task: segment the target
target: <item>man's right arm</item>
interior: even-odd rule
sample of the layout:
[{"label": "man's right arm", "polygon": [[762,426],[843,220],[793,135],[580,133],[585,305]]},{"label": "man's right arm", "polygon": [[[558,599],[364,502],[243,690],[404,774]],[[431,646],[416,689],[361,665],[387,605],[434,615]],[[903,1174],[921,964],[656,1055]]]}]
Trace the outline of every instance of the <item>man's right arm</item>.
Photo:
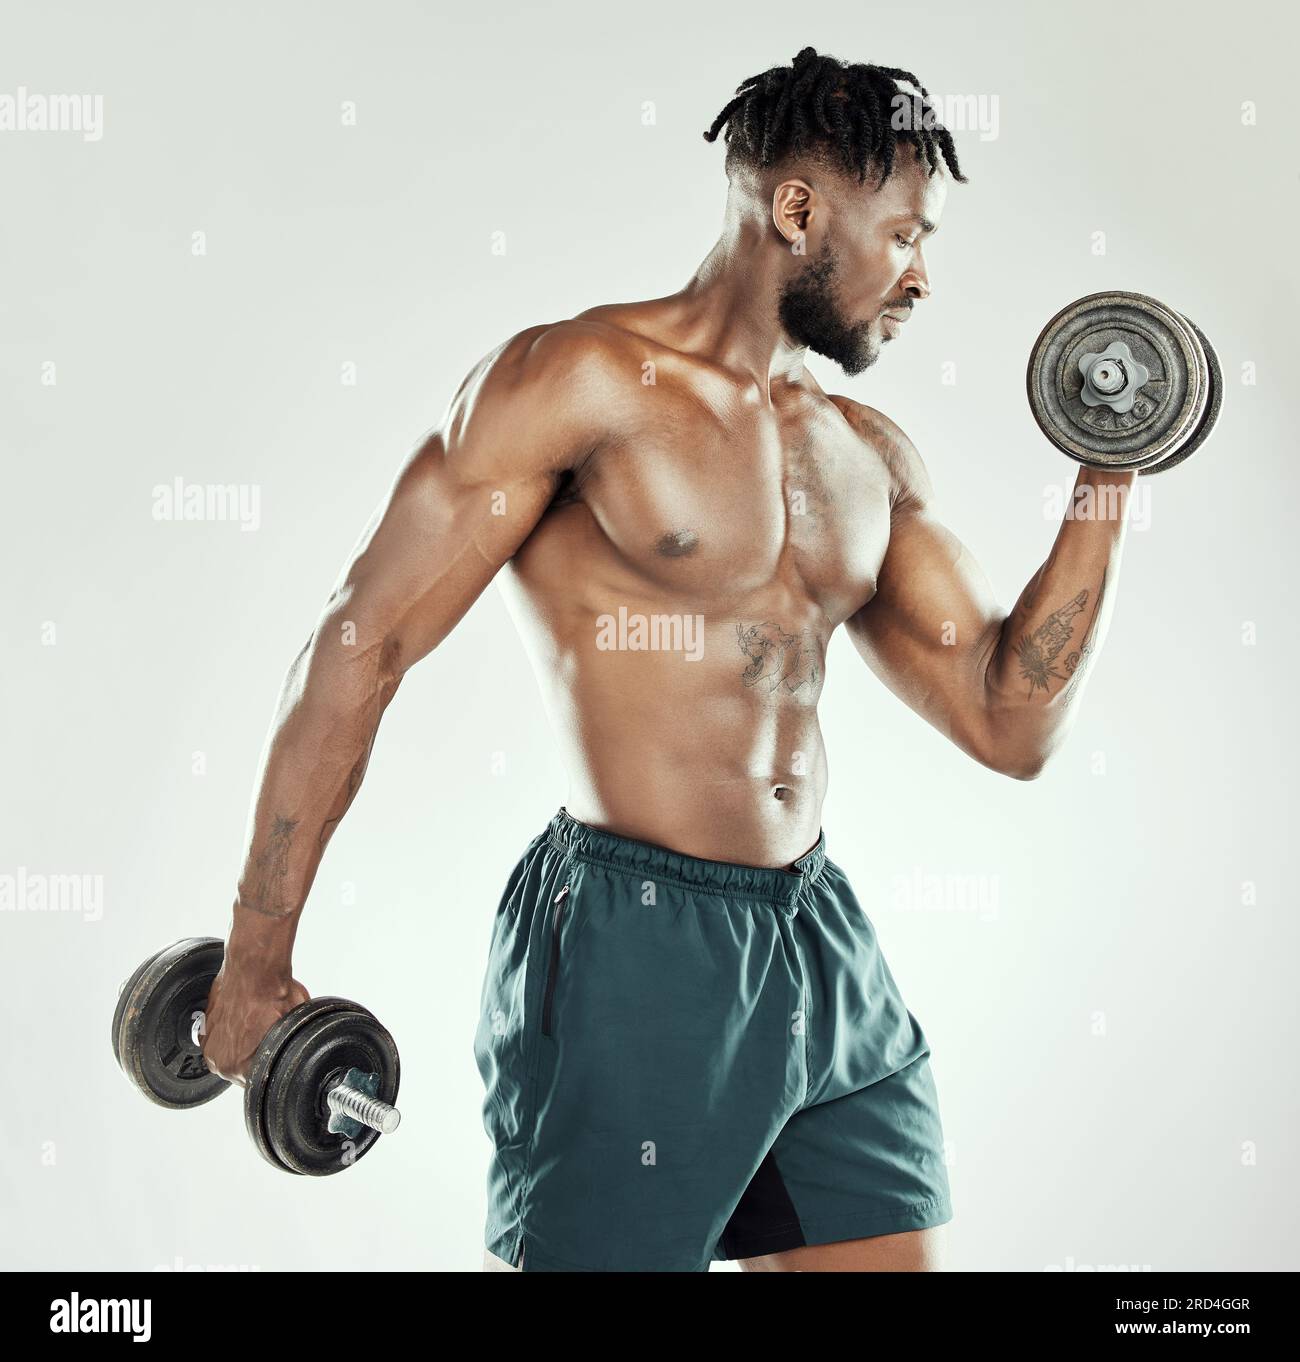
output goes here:
[{"label": "man's right arm", "polygon": [[601,441],[599,380],[601,353],[594,327],[564,322],[523,331],[481,362],[467,377],[438,426],[407,459],[385,501],[371,518],[307,642],[288,670],[263,752],[223,968],[209,1001],[204,1052],[213,1071],[241,1081],[261,1036],[278,1017],[308,995],[292,977],[291,954],[297,923],[326,845],[359,789],[382,715],[408,669],[438,645],[529,535],[553,497],[559,479]]}]

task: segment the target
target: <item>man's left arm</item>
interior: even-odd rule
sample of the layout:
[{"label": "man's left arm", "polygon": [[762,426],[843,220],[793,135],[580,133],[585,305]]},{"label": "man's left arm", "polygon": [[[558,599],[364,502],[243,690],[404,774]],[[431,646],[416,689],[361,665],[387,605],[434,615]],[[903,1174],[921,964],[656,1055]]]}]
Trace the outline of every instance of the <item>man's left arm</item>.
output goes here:
[{"label": "man's left arm", "polygon": [[890,539],[874,596],[847,621],[848,632],[871,669],[906,704],[983,765],[1018,779],[1034,779],[1070,730],[1082,689],[1108,628],[1127,520],[1123,513],[1135,473],[1080,467],[1075,488],[1091,484],[1096,507],[1109,508],[1109,514],[1064,519],[1048,558],[1031,578],[1009,615],[998,607],[986,577],[965,547],[936,517],[931,482],[915,448],[899,428],[875,410],[854,403],[845,413],[853,426],[885,459],[894,477]]}]

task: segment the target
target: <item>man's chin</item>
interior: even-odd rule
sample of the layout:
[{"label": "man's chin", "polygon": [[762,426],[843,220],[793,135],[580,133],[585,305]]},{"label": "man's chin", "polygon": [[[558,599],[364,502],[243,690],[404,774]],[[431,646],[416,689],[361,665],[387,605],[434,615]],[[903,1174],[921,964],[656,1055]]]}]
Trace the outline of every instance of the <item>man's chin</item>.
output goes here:
[{"label": "man's chin", "polygon": [[839,352],[832,354],[818,351],[836,364],[846,376],[856,376],[875,364],[880,357],[882,347],[873,341],[867,341],[859,348],[849,353]]}]

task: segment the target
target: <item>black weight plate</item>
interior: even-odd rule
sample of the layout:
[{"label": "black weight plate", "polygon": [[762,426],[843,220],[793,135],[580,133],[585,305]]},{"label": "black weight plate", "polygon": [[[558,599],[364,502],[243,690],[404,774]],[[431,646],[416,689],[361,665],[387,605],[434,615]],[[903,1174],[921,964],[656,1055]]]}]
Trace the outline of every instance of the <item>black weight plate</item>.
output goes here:
[{"label": "black weight plate", "polygon": [[157,958],[160,952],[145,959],[119,988],[118,999],[114,1010],[111,1039],[113,1055],[116,1062],[121,1066],[120,1032],[127,1003],[135,986],[144,972]]},{"label": "black weight plate", "polygon": [[269,1078],[276,1059],[287,1042],[298,1029],[321,1017],[340,1011],[356,1011],[357,1005],[338,997],[327,996],[308,1000],[284,1015],[271,1027],[263,1038],[251,1063],[244,1095],[244,1118],[247,1131],[261,1155],[275,1167],[289,1171],[276,1155],[266,1134],[265,1111],[269,1087]]},{"label": "black weight plate", "polygon": [[219,1095],[230,1084],[208,1071],[192,1036],[194,1013],[203,1011],[212,983],[221,967],[225,947],[221,939],[200,937],[181,940],[147,960],[124,984],[114,1013],[114,1053],[121,1068],[142,1093],[157,1104],[176,1110],[201,1105]]},{"label": "black weight plate", "polygon": [[353,1004],[344,998],[322,997],[300,1002],[292,1012],[286,1012],[263,1038],[248,1070],[248,1087],[244,1087],[244,1126],[262,1158],[279,1169],[292,1173],[276,1156],[266,1132],[267,1081],[279,1052],[293,1033],[316,1017],[341,1010],[352,1011]]},{"label": "black weight plate", "polygon": [[[1085,296],[1062,309],[1042,330],[1032,349],[1025,382],[1031,411],[1051,443],[1076,461],[1094,466],[1136,470],[1157,463],[1181,446],[1203,416],[1206,404],[1205,362],[1193,331],[1177,312],[1144,295],[1119,290]],[[1103,353],[1113,342],[1123,342],[1149,375],[1130,411],[1120,414],[1105,404],[1090,406],[1083,401],[1084,380],[1077,363],[1086,353]]]},{"label": "black weight plate", "polygon": [[379,1138],[379,1132],[364,1127],[353,1137],[328,1131],[330,1114],[324,1098],[329,1088],[350,1069],[378,1074],[378,1098],[391,1104],[396,1099],[399,1074],[397,1050],[390,1035],[370,1013],[336,1013],[296,1033],[276,1063],[269,1086],[264,1122],[268,1137],[280,1162],[298,1173],[321,1176],[345,1170],[366,1153]]},{"label": "black weight plate", "polygon": [[305,1003],[280,1021],[259,1050],[245,1095],[246,1125],[259,1150],[267,1160],[283,1170],[310,1176],[324,1176],[343,1171],[364,1155],[377,1141],[379,1133],[365,1128],[356,1138],[328,1132],[327,1087],[351,1068],[379,1075],[378,1098],[392,1104],[396,1099],[400,1075],[398,1052],[390,1034],[368,1010],[341,998],[319,998]]},{"label": "black weight plate", "polygon": [[1223,379],[1220,364],[1215,350],[1208,338],[1197,325],[1184,315],[1182,318],[1199,339],[1207,361],[1209,377],[1209,393],[1205,411],[1198,426],[1190,438],[1172,454],[1156,463],[1141,470],[1141,475],[1163,472],[1185,461],[1202,445],[1212,432],[1221,412],[1223,393]]}]

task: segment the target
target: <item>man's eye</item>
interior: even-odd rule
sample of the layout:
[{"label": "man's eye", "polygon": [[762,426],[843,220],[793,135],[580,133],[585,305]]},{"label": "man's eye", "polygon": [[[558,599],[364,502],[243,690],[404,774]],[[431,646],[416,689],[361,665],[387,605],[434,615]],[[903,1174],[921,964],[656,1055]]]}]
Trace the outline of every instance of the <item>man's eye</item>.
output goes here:
[{"label": "man's eye", "polygon": [[904,237],[896,234],[895,238],[899,245],[905,248],[910,249],[912,245],[911,241]]}]

